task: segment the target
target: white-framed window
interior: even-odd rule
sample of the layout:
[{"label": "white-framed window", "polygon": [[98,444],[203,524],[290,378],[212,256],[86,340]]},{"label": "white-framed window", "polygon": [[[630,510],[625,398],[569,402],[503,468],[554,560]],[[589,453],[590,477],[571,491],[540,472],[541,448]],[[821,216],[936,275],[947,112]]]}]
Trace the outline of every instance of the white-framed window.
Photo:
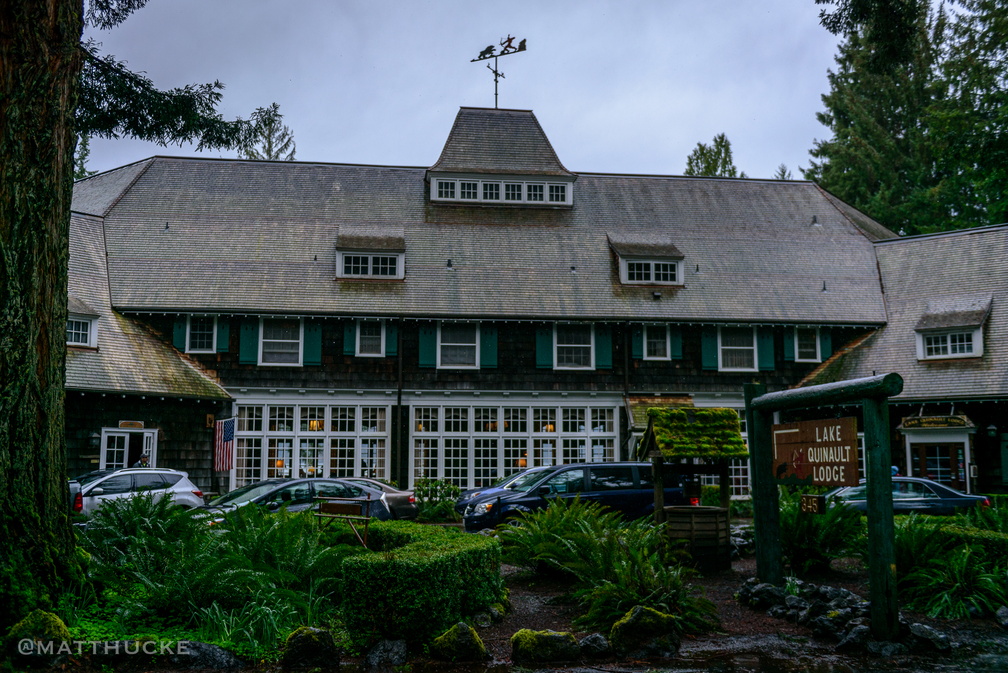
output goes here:
[{"label": "white-framed window", "polygon": [[303,354],[303,321],[299,319],[278,319],[262,318],[260,322],[259,365],[284,366],[301,366]]},{"label": "white-framed window", "polygon": [[344,278],[397,279],[402,279],[404,275],[403,253],[389,252],[380,252],[338,251],[337,268],[337,277]]},{"label": "white-framed window", "polygon": [[479,323],[460,323],[444,322],[438,324],[438,357],[437,368],[466,369],[474,369],[479,367]]},{"label": "white-framed window", "polygon": [[355,354],[359,357],[383,357],[385,353],[385,321],[373,320],[361,320],[357,322]]},{"label": "white-framed window", "polygon": [[206,316],[190,315],[187,320],[186,353],[211,353],[216,351],[216,316]]},{"label": "white-framed window", "polygon": [[819,332],[819,328],[797,327],[794,332],[794,343],[795,361],[800,362],[821,362]]},{"label": "white-framed window", "polygon": [[667,325],[644,325],[644,351],[643,355],[645,360],[670,360],[669,337]]},{"label": "white-framed window", "polygon": [[66,344],[69,346],[76,346],[90,348],[97,348],[97,318],[93,316],[88,316],[76,314],[69,314],[66,323]]},{"label": "white-framed window", "polygon": [[554,360],[556,369],[594,369],[594,329],[592,325],[587,325],[567,323],[557,323],[554,327]]},{"label": "white-framed window", "polygon": [[719,371],[757,371],[756,332],[756,327],[718,327],[718,345]]},{"label": "white-framed window", "polygon": [[916,332],[916,338],[918,359],[949,359],[979,357],[983,355],[983,337],[981,327],[971,329],[961,329],[936,332]]},{"label": "white-framed window", "polygon": [[438,201],[456,201],[519,204],[548,204],[552,206],[564,206],[572,204],[572,185],[568,182],[530,182],[514,179],[483,180],[475,178],[438,178],[431,181],[431,199]]},{"label": "white-framed window", "polygon": [[626,284],[655,285],[677,285],[682,284],[682,260],[676,260],[620,258],[621,283]]}]

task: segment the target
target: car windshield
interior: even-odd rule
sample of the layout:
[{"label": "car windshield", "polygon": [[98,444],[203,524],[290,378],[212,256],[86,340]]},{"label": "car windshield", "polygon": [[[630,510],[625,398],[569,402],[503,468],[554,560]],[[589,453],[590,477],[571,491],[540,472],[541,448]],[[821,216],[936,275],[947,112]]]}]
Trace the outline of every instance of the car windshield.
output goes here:
[{"label": "car windshield", "polygon": [[555,467],[550,469],[530,471],[521,475],[509,486],[511,490],[519,492],[528,492],[537,483],[547,476],[557,471],[560,467]]},{"label": "car windshield", "polygon": [[101,470],[88,473],[74,479],[83,487],[106,475],[111,474],[111,471],[105,470]]},{"label": "car windshield", "polygon": [[244,486],[234,490],[213,500],[209,503],[211,506],[234,505],[244,504],[261,496],[276,488],[281,482],[271,481],[273,482],[260,482]]}]

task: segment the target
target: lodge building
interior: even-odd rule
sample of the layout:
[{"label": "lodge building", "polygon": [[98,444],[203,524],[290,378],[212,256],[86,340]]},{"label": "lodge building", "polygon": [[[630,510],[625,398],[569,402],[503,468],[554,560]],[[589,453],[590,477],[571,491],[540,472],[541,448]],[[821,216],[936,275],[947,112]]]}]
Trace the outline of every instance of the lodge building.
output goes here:
[{"label": "lodge building", "polygon": [[[146,451],[155,465],[183,469],[207,491],[222,491],[270,477],[367,475],[411,485],[423,477],[446,479],[464,488],[481,485],[522,467],[565,462],[627,459],[644,425],[647,406],[743,407],[742,384],[756,379],[773,391],[869,368],[896,371],[911,360],[885,360],[892,320],[886,260],[908,243],[811,182],[575,173],[563,166],[531,111],[461,108],[438,160],[430,168],[154,157],[76,183],[71,232],[67,375],[67,430],[70,472],[122,467]],[[1002,331],[988,334],[1000,303],[987,298],[980,368],[1000,367],[999,410],[1008,398]],[[212,471],[213,420],[235,417],[235,465],[228,473]],[[746,493],[747,467],[735,466],[735,491]],[[1004,283],[986,295],[1004,295]],[[952,336],[946,348],[963,348]]]}]

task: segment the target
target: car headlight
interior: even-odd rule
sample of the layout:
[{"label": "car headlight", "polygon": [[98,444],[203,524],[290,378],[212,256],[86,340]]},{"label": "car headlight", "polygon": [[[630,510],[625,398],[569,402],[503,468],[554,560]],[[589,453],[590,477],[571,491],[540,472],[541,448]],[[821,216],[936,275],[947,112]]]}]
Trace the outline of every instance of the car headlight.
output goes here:
[{"label": "car headlight", "polygon": [[491,502],[476,504],[472,509],[472,513],[475,515],[484,515],[490,512],[494,508],[495,503]]}]

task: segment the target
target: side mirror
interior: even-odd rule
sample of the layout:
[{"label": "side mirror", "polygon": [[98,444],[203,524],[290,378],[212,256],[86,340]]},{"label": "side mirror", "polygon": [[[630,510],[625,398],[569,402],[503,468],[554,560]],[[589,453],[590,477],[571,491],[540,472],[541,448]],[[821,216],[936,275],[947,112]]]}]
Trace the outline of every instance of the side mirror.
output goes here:
[{"label": "side mirror", "polygon": [[547,485],[543,485],[545,486],[540,486],[538,490],[539,496],[545,498],[551,494],[551,487]]},{"label": "side mirror", "polygon": [[104,494],[104,489],[101,487],[95,487],[88,492],[83,495],[90,496],[99,496]]}]

